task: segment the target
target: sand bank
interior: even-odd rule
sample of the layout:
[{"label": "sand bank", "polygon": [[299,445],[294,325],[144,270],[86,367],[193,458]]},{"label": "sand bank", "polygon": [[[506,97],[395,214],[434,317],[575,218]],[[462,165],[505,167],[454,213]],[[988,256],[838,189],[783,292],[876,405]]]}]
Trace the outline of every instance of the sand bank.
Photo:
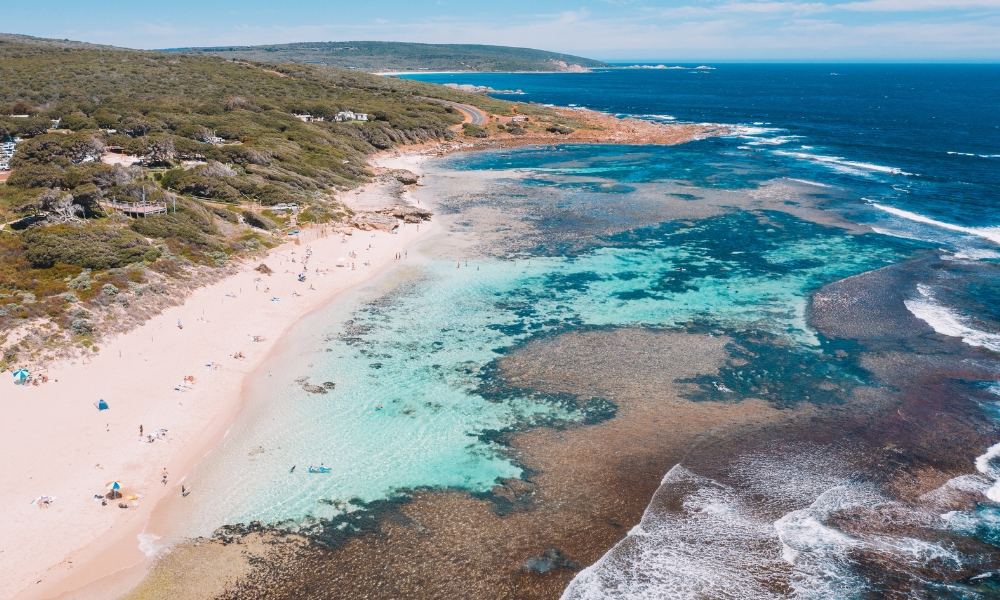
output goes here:
[{"label": "sand bank", "polygon": [[[394,265],[396,255],[434,227],[427,222],[421,227],[404,225],[397,234],[357,231],[345,237],[325,229],[305,229],[297,246],[293,241],[271,251],[268,257],[245,265],[236,275],[193,292],[183,305],[168,309],[139,328],[102,345],[99,356],[49,368],[49,382],[36,387],[21,387],[4,380],[0,413],[0,450],[6,465],[0,488],[0,503],[6,515],[0,533],[0,597],[51,598],[142,561],[151,541],[142,534],[159,499],[180,494],[183,478],[223,436],[240,410],[243,380],[265,360],[275,342],[301,317],[329,303],[335,296]],[[142,496],[124,510],[115,499],[104,506],[94,495],[106,495],[105,483],[120,479],[125,496]],[[42,494],[55,497],[52,507],[41,509],[31,501]],[[312,250],[306,282],[298,281],[308,246]],[[275,272],[269,276],[252,270],[263,261]],[[150,443],[145,436],[165,428],[164,438]],[[336,266],[340,256],[355,264],[355,270]],[[100,411],[95,405],[102,398],[111,408]],[[167,484],[160,483],[164,467],[169,473]]]}]

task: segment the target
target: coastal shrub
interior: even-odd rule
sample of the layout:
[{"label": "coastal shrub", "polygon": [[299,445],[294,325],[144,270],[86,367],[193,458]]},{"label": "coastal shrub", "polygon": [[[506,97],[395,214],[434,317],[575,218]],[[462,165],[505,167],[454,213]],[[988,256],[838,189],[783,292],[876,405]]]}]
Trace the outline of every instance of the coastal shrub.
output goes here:
[{"label": "coastal shrub", "polygon": [[28,166],[20,166],[13,171],[7,181],[7,185],[12,187],[29,188],[54,188],[63,187],[63,180],[64,172],[57,167],[46,164],[33,164]]},{"label": "coastal shrub", "polygon": [[105,152],[105,145],[95,131],[80,131],[71,135],[55,134],[38,135],[19,144],[11,165],[15,168],[31,165],[45,165],[49,164],[67,166],[74,162],[79,162],[89,156],[93,158],[102,156]]},{"label": "coastal shrub", "polygon": [[552,124],[546,128],[546,131],[553,133],[560,134],[564,135],[572,133],[574,129],[565,125],[561,124]]},{"label": "coastal shrub", "polygon": [[462,125],[463,130],[463,134],[468,137],[477,138],[484,138],[489,137],[489,131],[479,126],[470,123],[466,123]]},{"label": "coastal shrub", "polygon": [[66,129],[76,131],[86,129],[98,129],[99,126],[96,120],[90,118],[85,114],[77,112],[62,116],[59,125],[60,129]]},{"label": "coastal shrub", "polygon": [[36,268],[49,268],[59,263],[79,266],[91,269],[104,269],[124,266],[142,260],[144,255],[150,248],[148,243],[136,233],[127,230],[98,226],[71,227],[66,225],[53,227],[36,227],[27,230],[20,235],[28,261]]},{"label": "coastal shrub", "polygon": [[272,230],[277,228],[277,224],[272,220],[262,215],[260,215],[251,211],[244,211],[242,215],[247,223],[252,226],[261,229]]},{"label": "coastal shrub", "polygon": [[7,131],[7,135],[16,136],[32,136],[45,133],[47,129],[51,127],[51,120],[47,117],[16,118],[4,118],[0,117],[0,126]]},{"label": "coastal shrub", "polygon": [[80,290],[90,290],[92,285],[92,280],[90,277],[91,272],[90,269],[84,269],[78,276],[72,279],[67,284],[68,289]]},{"label": "coastal shrub", "polygon": [[224,208],[212,206],[207,206],[208,209],[216,216],[228,222],[235,224],[239,224],[239,217],[236,212]]},{"label": "coastal shrub", "polygon": [[158,214],[132,220],[129,226],[131,230],[151,238],[175,238],[197,244],[207,244],[209,239],[205,236],[217,233],[214,224],[188,209],[175,213]]},{"label": "coastal shrub", "polygon": [[82,319],[74,319],[70,326],[77,335],[84,335],[94,332],[94,324],[89,321],[86,321]]}]

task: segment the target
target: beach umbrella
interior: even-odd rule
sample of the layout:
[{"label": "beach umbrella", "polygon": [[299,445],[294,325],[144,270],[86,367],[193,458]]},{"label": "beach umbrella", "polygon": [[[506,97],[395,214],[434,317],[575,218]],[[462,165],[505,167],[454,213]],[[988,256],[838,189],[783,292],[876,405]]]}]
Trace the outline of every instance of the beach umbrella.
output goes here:
[{"label": "beach umbrella", "polygon": [[29,377],[29,372],[25,369],[18,369],[13,373],[13,377],[19,379],[23,380]]},{"label": "beach umbrella", "polygon": [[106,488],[112,491],[112,497],[117,497],[117,492],[122,489],[122,485],[120,481],[114,480],[106,484]]}]

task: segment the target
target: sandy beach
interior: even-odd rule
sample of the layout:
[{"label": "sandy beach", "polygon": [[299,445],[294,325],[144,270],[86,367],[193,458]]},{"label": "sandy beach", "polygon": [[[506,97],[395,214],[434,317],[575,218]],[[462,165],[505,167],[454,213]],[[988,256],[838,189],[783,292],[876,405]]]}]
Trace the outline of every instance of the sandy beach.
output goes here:
[{"label": "sandy beach", "polygon": [[[327,228],[304,229],[299,240],[273,249],[266,258],[245,263],[237,274],[191,293],[182,306],[172,307],[137,329],[103,344],[98,356],[49,367],[47,384],[23,387],[4,382],[0,415],[0,450],[7,464],[0,490],[0,503],[6,514],[0,534],[0,598],[54,598],[142,561],[153,539],[142,534],[160,499],[180,494],[185,476],[222,438],[240,410],[243,380],[264,362],[276,340],[305,315],[331,302],[339,293],[368,280],[397,263],[396,254],[433,229],[433,223],[403,225],[394,233],[356,230],[348,237]],[[102,501],[112,480],[121,480],[124,499]],[[44,509],[32,501],[45,494],[56,499]],[[309,248],[307,281],[297,280]],[[272,276],[253,270],[262,262],[273,270]],[[356,268],[336,266],[342,256]],[[99,410],[96,403],[104,399],[109,409]],[[160,481],[165,468],[168,474],[166,484]],[[364,194],[379,195],[376,186]],[[118,508],[121,501],[129,502],[129,508]]]}]

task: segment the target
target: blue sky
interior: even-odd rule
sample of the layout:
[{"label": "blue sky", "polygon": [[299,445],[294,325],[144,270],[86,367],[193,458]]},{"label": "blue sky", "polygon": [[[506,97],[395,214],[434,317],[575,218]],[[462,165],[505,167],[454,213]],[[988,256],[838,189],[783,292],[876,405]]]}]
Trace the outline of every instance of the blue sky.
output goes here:
[{"label": "blue sky", "polygon": [[137,48],[280,43],[302,41],[387,40],[441,43],[478,43],[523,46],[577,54],[605,60],[805,60],[1000,61],[1000,0],[517,0],[481,2],[462,0],[309,0],[292,2],[185,0],[116,2],[67,0],[36,0],[32,2],[0,1],[0,31],[55,38],[65,38]]}]

